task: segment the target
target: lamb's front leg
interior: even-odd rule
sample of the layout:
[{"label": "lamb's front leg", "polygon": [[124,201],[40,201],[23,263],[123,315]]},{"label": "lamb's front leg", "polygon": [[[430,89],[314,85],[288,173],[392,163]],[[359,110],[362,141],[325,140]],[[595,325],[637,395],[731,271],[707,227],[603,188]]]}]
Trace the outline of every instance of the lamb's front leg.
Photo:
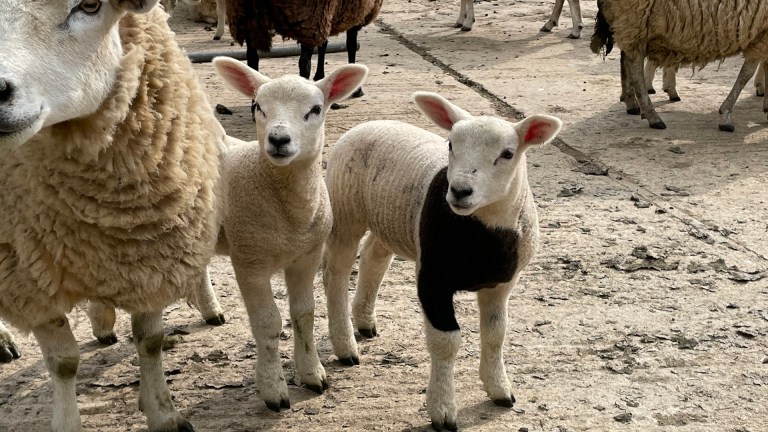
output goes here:
[{"label": "lamb's front leg", "polygon": [[582,18],[581,13],[579,0],[569,0],[569,6],[571,13],[573,26],[571,32],[567,37],[571,39],[579,39],[583,28]]},{"label": "lamb's front leg", "polygon": [[459,16],[454,27],[458,28],[460,27],[462,31],[470,31],[472,27],[475,20],[474,13],[473,4],[473,0],[461,0],[460,12]]},{"label": "lamb's front leg", "polygon": [[480,316],[481,358],[479,373],[487,394],[496,405],[507,407],[512,407],[515,401],[506,373],[503,356],[503,348],[507,324],[507,305],[511,289],[517,281],[517,276],[511,283],[499,285],[494,288],[480,290],[477,294]]},{"label": "lamb's front leg", "polygon": [[556,0],[553,9],[551,16],[548,20],[540,30],[540,31],[545,32],[550,32],[554,27],[558,25],[559,18],[561,14],[564,4],[565,0]]},{"label": "lamb's front leg", "polygon": [[292,324],[294,331],[294,351],[296,368],[302,384],[320,395],[328,386],[325,370],[320,362],[317,352],[314,339],[314,277],[318,270],[322,255],[322,246],[298,260],[285,270],[285,278],[289,299],[289,305]]},{"label": "lamb's front leg", "polygon": [[47,369],[53,385],[53,399],[52,430],[56,432],[73,432],[82,430],[77,402],[77,397],[75,389],[76,376],[79,360],[78,346],[65,316],[61,316],[44,325],[31,329],[41,349]]},{"label": "lamb's front leg", "polygon": [[163,371],[161,353],[164,336],[162,322],[162,311],[142,313],[135,313],[131,315],[131,323],[133,336],[139,357],[140,377],[139,409],[146,415],[149,431],[176,432],[189,432],[194,430],[191,424],[174,408]]},{"label": "lamb's front leg", "polygon": [[20,358],[21,354],[15,343],[12,335],[2,322],[0,322],[0,363],[7,363],[14,359]]},{"label": "lamb's front leg", "polygon": [[247,311],[252,332],[257,345],[257,362],[256,373],[257,383],[261,396],[268,408],[278,413],[282,408],[290,408],[290,403],[287,385],[283,373],[280,361],[279,348],[279,339],[282,327],[280,313],[274,301],[270,283],[270,271],[257,267],[246,261],[233,256],[232,262],[236,277]]}]

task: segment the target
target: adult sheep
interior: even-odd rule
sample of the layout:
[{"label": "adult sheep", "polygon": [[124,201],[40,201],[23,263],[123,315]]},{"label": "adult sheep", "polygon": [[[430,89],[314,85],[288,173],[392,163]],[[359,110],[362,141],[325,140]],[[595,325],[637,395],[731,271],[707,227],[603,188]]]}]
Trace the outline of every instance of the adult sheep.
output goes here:
[{"label": "adult sheep", "polygon": [[460,346],[461,336],[453,305],[453,295],[459,291],[476,291],[480,313],[481,344],[480,377],[488,395],[497,405],[512,407],[514,400],[503,362],[503,347],[507,323],[507,301],[523,269],[535,254],[538,241],[538,221],[535,203],[528,183],[525,151],[530,147],[549,142],[561,128],[561,121],[554,117],[535,115],[515,124],[490,116],[473,116],[436,94],[416,93],[416,102],[428,117],[440,127],[450,131],[447,139],[403,122],[375,121],[356,126],[343,135],[334,146],[328,160],[326,178],[334,221],[327,243],[323,278],[328,300],[329,330],[334,351],[342,364],[353,365],[360,362],[349,316],[347,297],[350,276],[360,239],[370,230],[360,253],[359,274],[353,309],[355,324],[362,336],[376,336],[375,302],[378,289],[394,254],[416,261],[418,295],[425,317],[425,334],[432,367],[427,392],[427,411],[436,430],[456,430],[457,413],[453,380],[453,365]]},{"label": "adult sheep", "polygon": [[[454,27],[459,28],[463,31],[470,31],[475,21],[473,0],[460,0],[460,8],[459,15],[455,23]],[[567,37],[571,39],[579,39],[583,28],[580,6],[580,0],[568,0],[573,26],[570,33]],[[543,32],[551,32],[553,28],[557,26],[565,1],[566,0],[556,0],[550,17],[540,30]]]},{"label": "adult sheep", "polygon": [[[647,119],[651,128],[663,130],[666,126],[654,109],[644,87],[643,61],[646,56],[657,65],[666,66],[691,65],[695,67],[703,67],[709,63],[742,53],[745,60],[733,88],[719,110],[720,115],[719,128],[724,131],[733,131],[732,110],[739,95],[760,64],[768,57],[768,3],[763,0],[599,0],[595,31],[592,44],[592,52],[598,52],[604,47],[608,48],[613,42],[621,48],[622,92],[628,112],[639,110],[642,116]],[[764,102],[764,110],[768,112],[768,98]]]},{"label": "adult sheep", "polygon": [[0,217],[0,317],[13,326],[33,333],[39,344],[53,385],[52,429],[56,431],[81,431],[75,384],[79,358],[78,348],[65,315],[77,303],[87,299],[128,310],[140,365],[139,408],[146,414],[149,431],[192,431],[192,427],[173,406],[161,364],[162,308],[187,294],[204,279],[206,266],[213,252],[218,228],[216,205],[219,160],[225,136],[188,60],[176,43],[157,0],[50,0],[31,4],[25,0],[0,0],[0,107]]}]

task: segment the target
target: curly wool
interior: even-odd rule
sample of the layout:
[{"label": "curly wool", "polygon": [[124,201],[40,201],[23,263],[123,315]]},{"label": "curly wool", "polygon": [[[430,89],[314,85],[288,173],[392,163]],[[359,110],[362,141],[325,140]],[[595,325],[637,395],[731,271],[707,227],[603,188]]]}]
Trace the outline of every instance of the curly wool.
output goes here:
[{"label": "curly wool", "polygon": [[291,0],[285,1],[267,0],[227,0],[227,17],[231,34],[234,40],[242,45],[248,37],[258,50],[267,51],[271,49],[272,39],[275,33],[279,34],[285,39],[293,39],[299,43],[317,47],[323,44],[331,37],[355,27],[369,25],[378,15],[384,0],[335,0],[315,1]]},{"label": "curly wool", "polygon": [[132,312],[157,310],[186,295],[203,279],[207,262],[213,253],[218,224],[215,210],[219,165],[225,134],[215,117],[186,56],[180,51],[166,22],[169,16],[158,8],[146,15],[126,15],[118,25],[124,53],[112,93],[93,115],[47,127],[26,143],[0,159],[0,216],[4,222],[0,228],[0,315],[24,331],[67,313],[78,302],[88,298]]},{"label": "curly wool", "polygon": [[661,66],[675,66],[681,64],[702,67],[709,63],[742,53],[747,58],[765,58],[768,53],[768,3],[764,0],[601,0],[600,8],[613,29],[615,42],[622,50],[632,53],[647,54],[648,58]]}]

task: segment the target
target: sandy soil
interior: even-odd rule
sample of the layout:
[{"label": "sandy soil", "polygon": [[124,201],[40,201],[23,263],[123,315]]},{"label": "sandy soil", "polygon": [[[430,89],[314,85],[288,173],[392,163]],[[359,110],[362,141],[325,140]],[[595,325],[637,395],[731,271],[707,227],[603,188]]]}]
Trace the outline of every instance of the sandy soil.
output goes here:
[{"label": "sandy soil", "polygon": [[[540,251],[511,298],[506,363],[517,401],[513,410],[496,407],[487,399],[479,380],[479,326],[473,295],[460,295],[455,299],[464,341],[455,367],[460,429],[479,431],[582,431],[586,430],[765,431],[768,410],[768,278],[760,279],[768,267],[768,205],[763,193],[768,176],[768,129],[761,101],[748,86],[735,109],[735,134],[717,131],[717,110],[736,76],[741,60],[731,59],[695,72],[683,69],[677,77],[682,103],[668,103],[663,92],[652,98],[669,129],[649,130],[646,121],[625,114],[619,99],[618,56],[614,53],[604,60],[589,53],[588,40],[594,25],[595,1],[583,1],[585,27],[583,40],[565,39],[571,28],[567,10],[553,34],[538,32],[551,10],[551,1],[519,0],[480,1],[475,6],[477,22],[468,34],[452,28],[459,6],[456,0],[386,0],[379,21],[362,31],[359,59],[371,68],[365,96],[328,115],[328,146],[353,125],[371,119],[403,119],[437,132],[409,102],[412,90],[435,90],[472,112],[510,117],[545,112],[562,117],[566,126],[554,145],[529,151],[530,179],[539,206],[542,235]],[[294,384],[292,357],[292,329],[286,324],[281,351],[293,408],[278,415],[265,408],[254,382],[255,348],[228,259],[216,258],[212,276],[229,320],[222,328],[203,325],[197,312],[183,303],[167,309],[166,327],[177,343],[165,352],[165,367],[176,405],[200,431],[310,430],[389,431],[429,430],[424,402],[429,369],[412,263],[396,260],[383,283],[378,304],[379,338],[361,341],[362,365],[343,368],[331,353],[322,285],[316,282],[316,339],[332,388],[321,397]],[[146,422],[137,408],[138,368],[126,315],[118,317],[119,344],[102,348],[92,339],[85,313],[76,311],[71,318],[82,351],[77,390],[85,429],[103,431],[144,431]],[[0,368],[0,431],[47,431],[51,414],[51,387],[38,349],[31,335],[17,337],[25,356]],[[249,140],[255,136],[247,101],[223,86],[208,63],[195,66],[214,104],[224,104],[235,114],[219,116],[229,134]],[[211,42],[212,32],[187,20],[181,4],[171,22],[187,50],[233,49],[229,35],[219,42]],[[262,72],[273,76],[297,71],[296,58],[263,60]],[[287,319],[287,299],[281,277],[274,278],[274,293],[283,315]],[[327,71],[347,61],[345,54],[329,54]],[[606,171],[608,175],[587,175],[582,172]]]}]

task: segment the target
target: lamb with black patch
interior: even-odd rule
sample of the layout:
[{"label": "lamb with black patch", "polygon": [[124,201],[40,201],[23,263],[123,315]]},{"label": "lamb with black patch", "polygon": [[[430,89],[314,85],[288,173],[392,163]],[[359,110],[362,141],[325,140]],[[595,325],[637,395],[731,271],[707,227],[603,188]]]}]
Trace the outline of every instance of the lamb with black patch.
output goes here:
[{"label": "lamb with black patch", "polygon": [[406,123],[394,121],[373,121],[356,126],[341,137],[329,155],[326,178],[334,219],[332,231],[326,243],[323,279],[328,300],[329,328],[334,351],[342,364],[360,364],[348,308],[347,290],[360,239],[369,231],[360,254],[358,284],[352,310],[355,323],[361,335],[371,337],[377,335],[375,303],[379,287],[394,254],[416,261],[418,295],[425,315],[425,333],[431,360],[430,382],[427,391],[427,409],[435,429],[457,430],[457,413],[453,380],[453,366],[460,344],[460,331],[453,305],[453,296],[458,291],[476,291],[480,310],[481,348],[480,376],[489,397],[498,405],[512,407],[514,400],[504,366],[502,351],[507,323],[507,302],[522,270],[533,257],[538,244],[538,216],[527,178],[525,151],[532,146],[549,142],[561,128],[561,121],[555,117],[534,115],[516,124],[491,116],[473,116],[436,94],[419,92],[413,97],[421,110],[441,128],[450,131],[447,139]]}]

